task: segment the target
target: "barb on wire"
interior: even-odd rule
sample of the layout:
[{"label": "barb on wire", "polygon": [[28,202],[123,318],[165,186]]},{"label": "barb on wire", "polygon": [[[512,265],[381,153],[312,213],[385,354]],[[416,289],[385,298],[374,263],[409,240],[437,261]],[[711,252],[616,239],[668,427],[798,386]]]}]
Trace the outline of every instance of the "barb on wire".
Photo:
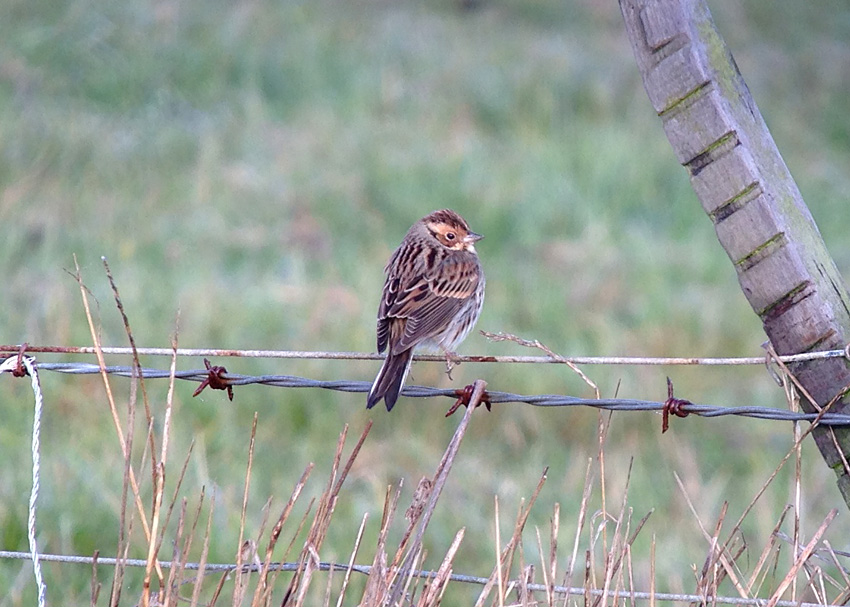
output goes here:
[{"label": "barb on wire", "polygon": [[[444,417],[449,417],[455,413],[461,406],[469,407],[471,402],[475,387],[475,384],[470,384],[461,389],[455,390],[457,398],[456,402],[452,405],[446,413]],[[479,402],[474,405],[474,407],[484,404],[488,412],[491,411],[491,404],[489,395],[486,391],[483,391]]]},{"label": "barb on wire", "polygon": [[229,400],[233,401],[233,388],[225,378],[228,370],[223,366],[213,366],[207,358],[204,358],[204,363],[209,375],[203,380],[198,388],[194,392],[192,396],[196,397],[207,387],[216,390],[226,390]]},{"label": "barb on wire", "polygon": [[[527,395],[487,390],[491,404],[522,403],[542,407],[586,406],[613,411],[663,411],[666,402],[649,401],[634,399],[589,399],[557,394]],[[680,412],[711,418],[732,415],[758,419],[787,421],[792,422],[808,421],[831,426],[850,426],[850,414],[832,413],[821,414],[798,412],[767,407],[751,406],[730,407],[689,403],[679,406]],[[319,380],[289,375],[268,375],[254,376],[228,373],[220,378],[231,386],[257,384],[289,388],[314,388],[353,393],[367,393],[371,386],[371,382],[344,380]],[[100,367],[96,364],[75,362],[71,363],[40,363],[39,369],[71,374],[100,374]],[[457,400],[458,396],[457,390],[412,385],[404,388],[401,395],[416,398],[446,397]],[[200,382],[208,378],[209,370],[196,370],[178,371],[174,374],[177,379]],[[145,379],[158,379],[170,377],[170,371],[144,367],[141,372]],[[106,366],[105,371],[110,374],[127,377],[133,377],[133,368],[129,366]]]},{"label": "barb on wire", "polygon": [[671,414],[681,418],[685,418],[689,415],[688,406],[693,405],[691,401],[674,397],[673,383],[669,376],[667,378],[668,397],[664,404],[662,410],[662,434],[668,430],[669,424],[669,415]]}]

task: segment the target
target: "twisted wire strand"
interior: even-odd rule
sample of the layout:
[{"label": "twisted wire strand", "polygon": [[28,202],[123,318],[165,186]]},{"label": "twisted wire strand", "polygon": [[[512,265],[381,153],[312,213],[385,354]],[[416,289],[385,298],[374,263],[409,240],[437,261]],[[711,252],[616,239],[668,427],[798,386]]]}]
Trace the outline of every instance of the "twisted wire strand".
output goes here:
[{"label": "twisted wire strand", "polygon": [[[633,399],[589,399],[557,394],[525,395],[499,391],[488,391],[490,402],[494,404],[507,403],[521,403],[541,407],[560,407],[583,406],[615,411],[662,411],[665,405],[661,402]],[[818,420],[819,424],[833,426],[850,426],[850,414],[828,412],[823,414],[799,412],[776,408],[753,406],[720,406],[700,404],[685,404],[680,409],[685,412],[709,418],[733,415],[757,419],[797,422]],[[319,380],[296,376],[282,375],[263,375],[255,376],[230,373],[219,375],[232,387],[256,384],[288,388],[315,388],[352,393],[367,393],[371,386],[371,382],[346,380]],[[39,369],[69,374],[96,374],[101,371],[97,364],[80,362],[39,363]],[[401,394],[407,397],[420,398],[447,397],[454,399],[459,398],[456,390],[412,385],[404,388]],[[209,370],[180,370],[175,373],[176,379],[201,382],[209,377]],[[168,370],[143,367],[141,374],[146,379],[163,379],[171,377]],[[115,376],[132,377],[138,372],[129,366],[106,366],[106,372]]]},{"label": "twisted wire strand", "polygon": [[[573,587],[557,585],[550,588],[543,584],[528,583],[527,590],[544,592],[550,590],[558,594],[582,596],[588,594],[592,596],[629,597],[639,600],[649,600],[653,599],[658,601],[721,604],[752,607],[764,607],[769,604],[769,599],[669,593],[622,590],[607,590],[595,588]],[[95,563],[95,558],[90,556],[42,554],[41,558],[45,561],[62,563],[91,565]],[[488,584],[489,578],[453,573],[449,577],[450,581],[479,585]],[[774,603],[777,607],[842,607],[839,605],[780,600]],[[165,569],[179,566],[186,570],[198,571],[202,566],[197,562],[180,563],[169,561],[158,561],[159,566]],[[212,572],[235,571],[238,565],[231,563],[206,563],[203,570]],[[296,571],[300,564],[296,562],[270,563],[269,571]],[[329,562],[319,562],[318,569],[322,571],[349,571],[349,565]],[[12,559],[25,560],[31,557],[28,552],[0,551],[0,559]],[[147,561],[143,559],[120,559],[120,564],[132,567],[146,567]],[[438,572],[430,570],[412,570],[411,575],[425,579],[434,579]],[[112,557],[97,557],[96,563],[107,566],[119,565],[119,559]],[[370,574],[372,565],[350,565],[351,571],[366,575]],[[262,565],[246,564],[241,567],[244,572],[258,573]]]}]

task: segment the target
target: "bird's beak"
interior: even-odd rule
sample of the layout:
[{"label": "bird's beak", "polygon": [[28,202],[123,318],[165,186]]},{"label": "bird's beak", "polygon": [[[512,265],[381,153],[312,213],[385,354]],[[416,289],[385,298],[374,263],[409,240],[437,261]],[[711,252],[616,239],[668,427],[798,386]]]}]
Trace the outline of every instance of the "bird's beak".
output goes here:
[{"label": "bird's beak", "polygon": [[483,238],[483,235],[475,233],[470,231],[467,234],[465,238],[464,237],[464,242],[468,244],[473,244]]}]

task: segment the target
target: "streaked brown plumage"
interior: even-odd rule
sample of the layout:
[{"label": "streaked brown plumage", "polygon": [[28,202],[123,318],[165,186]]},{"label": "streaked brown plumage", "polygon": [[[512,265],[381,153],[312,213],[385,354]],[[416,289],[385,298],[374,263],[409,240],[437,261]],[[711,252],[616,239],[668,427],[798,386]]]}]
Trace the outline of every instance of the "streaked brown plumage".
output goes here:
[{"label": "streaked brown plumage", "polygon": [[471,231],[463,218],[453,211],[446,209],[431,213],[414,224],[390,258],[385,269],[386,279],[378,312],[377,329],[377,345],[379,353],[387,349],[387,356],[373,384],[367,399],[367,408],[371,408],[383,398],[388,411],[394,406],[410,367],[413,350],[421,347],[441,350],[450,356],[471,330],[480,315],[484,300],[485,279],[474,244],[483,237]]}]

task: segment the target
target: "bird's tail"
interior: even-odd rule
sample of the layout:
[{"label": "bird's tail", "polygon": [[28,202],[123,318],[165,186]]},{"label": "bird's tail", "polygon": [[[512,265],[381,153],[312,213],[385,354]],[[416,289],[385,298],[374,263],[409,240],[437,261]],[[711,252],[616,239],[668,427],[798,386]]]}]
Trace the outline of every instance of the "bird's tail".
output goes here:
[{"label": "bird's tail", "polygon": [[386,358],[372,386],[367,399],[367,409],[371,408],[383,398],[385,402],[387,410],[390,411],[396,402],[409,370],[412,358],[412,348],[398,353],[388,353]]}]

